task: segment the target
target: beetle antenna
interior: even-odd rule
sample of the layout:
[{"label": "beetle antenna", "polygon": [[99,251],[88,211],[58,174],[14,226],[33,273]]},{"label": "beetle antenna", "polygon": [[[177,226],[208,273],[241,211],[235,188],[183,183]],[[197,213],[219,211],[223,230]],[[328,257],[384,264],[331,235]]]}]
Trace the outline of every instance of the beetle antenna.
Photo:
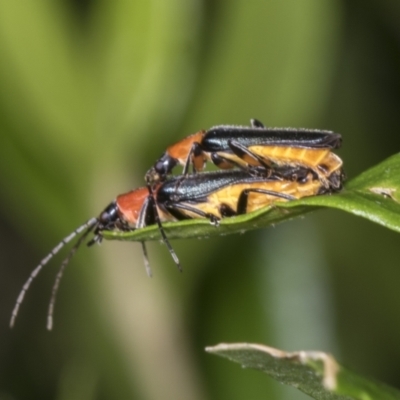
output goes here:
[{"label": "beetle antenna", "polygon": [[65,269],[74,255],[88,235],[94,228],[95,224],[88,226],[87,230],[83,233],[74,246],[72,247],[67,256],[63,261],[56,276],[52,289],[51,299],[49,303],[47,319],[47,329],[52,331],[53,323],[53,317],[55,304],[60,282],[63,276]]},{"label": "beetle antenna", "polygon": [[10,323],[11,328],[14,326],[18,313],[20,307],[24,299],[24,297],[30,286],[32,282],[36,277],[44,266],[68,243],[85,229],[92,228],[98,223],[98,218],[92,218],[84,224],[79,227],[57,244],[45,258],[43,258],[36,268],[32,271],[28,279],[22,288],[18,296],[14,307],[12,313]]}]

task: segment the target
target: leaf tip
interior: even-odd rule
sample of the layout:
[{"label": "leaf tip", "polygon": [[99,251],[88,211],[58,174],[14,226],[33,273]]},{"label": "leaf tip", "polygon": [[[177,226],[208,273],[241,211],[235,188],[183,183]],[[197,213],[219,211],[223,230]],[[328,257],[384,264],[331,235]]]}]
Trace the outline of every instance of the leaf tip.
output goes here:
[{"label": "leaf tip", "polygon": [[334,358],[329,354],[323,352],[315,351],[299,351],[298,354],[299,361],[304,365],[308,364],[309,359],[310,360],[322,362],[323,366],[323,381],[322,381],[324,388],[330,391],[336,390],[337,386],[337,377],[339,370],[339,366]]},{"label": "leaf tip", "polygon": [[376,187],[371,187],[373,188],[369,188],[369,191],[375,194],[381,195],[387,198],[389,198],[395,201],[397,200],[394,198],[394,194],[396,191],[396,189],[394,188]]}]

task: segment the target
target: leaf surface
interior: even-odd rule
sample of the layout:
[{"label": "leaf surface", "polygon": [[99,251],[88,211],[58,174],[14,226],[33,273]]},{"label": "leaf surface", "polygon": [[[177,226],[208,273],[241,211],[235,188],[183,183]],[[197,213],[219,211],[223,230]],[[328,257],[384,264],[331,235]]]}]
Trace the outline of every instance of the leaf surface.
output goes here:
[{"label": "leaf surface", "polygon": [[393,400],[400,399],[400,392],[386,385],[372,381],[356,374],[339,365],[333,357],[326,353],[314,351],[285,352],[271,347],[255,344],[239,343],[237,344],[220,344],[216,346],[206,348],[206,351],[239,363],[242,367],[260,370],[279,382],[288,385],[293,386],[317,400]]}]

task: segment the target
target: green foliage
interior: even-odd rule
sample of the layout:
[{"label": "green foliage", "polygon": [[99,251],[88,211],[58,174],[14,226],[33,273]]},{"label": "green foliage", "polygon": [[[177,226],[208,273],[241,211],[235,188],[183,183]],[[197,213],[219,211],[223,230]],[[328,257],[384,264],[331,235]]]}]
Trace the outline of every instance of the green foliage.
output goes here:
[{"label": "green foliage", "polygon": [[[399,5],[393,1],[347,2],[336,0],[247,1],[156,0],[151,2],[98,0],[84,1],[0,1],[0,187],[1,324],[0,397],[24,399],[166,399],[226,399],[297,398],[295,393],[282,394],[279,386],[201,353],[204,345],[225,340],[267,342],[282,348],[317,348],[340,354],[343,361],[363,373],[398,386],[398,338],[400,334],[398,246],[397,193],[396,157],[348,182],[341,194],[305,199],[223,222],[217,229],[204,220],[165,225],[170,238],[214,236],[210,241],[188,240],[173,243],[186,272],[177,275],[163,246],[148,246],[155,278],[146,279],[139,246],[115,242],[86,252],[83,247],[71,263],[62,282],[55,314],[55,328],[50,336],[45,330],[46,308],[58,260],[52,260],[28,292],[13,332],[7,326],[15,297],[32,269],[62,237],[92,216],[96,216],[118,194],[143,185],[144,173],[169,144],[201,129],[220,124],[247,124],[250,118],[258,118],[268,126],[287,126],[329,129],[342,133],[344,142],[340,155],[350,178],[399,150]],[[342,209],[372,219],[390,230],[330,209],[265,230],[221,238],[221,233],[241,232],[281,221],[321,207]],[[138,240],[158,238],[158,230],[152,226],[126,239]]]}]

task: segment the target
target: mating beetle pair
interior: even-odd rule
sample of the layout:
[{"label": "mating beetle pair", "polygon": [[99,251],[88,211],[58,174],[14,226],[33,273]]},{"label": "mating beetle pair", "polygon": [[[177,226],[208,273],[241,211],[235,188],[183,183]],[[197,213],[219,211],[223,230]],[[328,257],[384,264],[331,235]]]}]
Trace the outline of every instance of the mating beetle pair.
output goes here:
[{"label": "mating beetle pair", "polygon": [[[217,226],[222,218],[248,213],[280,201],[287,201],[340,190],[343,176],[341,159],[330,150],[340,147],[341,135],[328,131],[286,128],[265,128],[258,120],[251,120],[251,127],[228,126],[222,125],[194,134],[171,146],[146,174],[147,186],[118,196],[97,218],[92,218],[61,241],[35,268],[20,292],[13,310],[10,325],[14,325],[22,301],[33,280],[44,266],[68,243],[77,235],[82,234],[62,263],[54,285],[49,306],[47,327],[51,330],[53,322],[52,318],[57,290],[65,268],[72,257],[88,235],[94,231],[94,236],[87,245],[102,241],[102,231],[109,230],[131,231],[153,224],[157,224],[164,242],[179,269],[179,261],[163,230],[162,222],[196,218],[205,218]],[[210,161],[223,170],[219,171],[188,174],[191,167],[195,173],[204,170],[205,161]],[[184,167],[182,175],[170,177],[171,172],[178,163]],[[145,245],[142,241],[146,270],[151,274]]]}]

